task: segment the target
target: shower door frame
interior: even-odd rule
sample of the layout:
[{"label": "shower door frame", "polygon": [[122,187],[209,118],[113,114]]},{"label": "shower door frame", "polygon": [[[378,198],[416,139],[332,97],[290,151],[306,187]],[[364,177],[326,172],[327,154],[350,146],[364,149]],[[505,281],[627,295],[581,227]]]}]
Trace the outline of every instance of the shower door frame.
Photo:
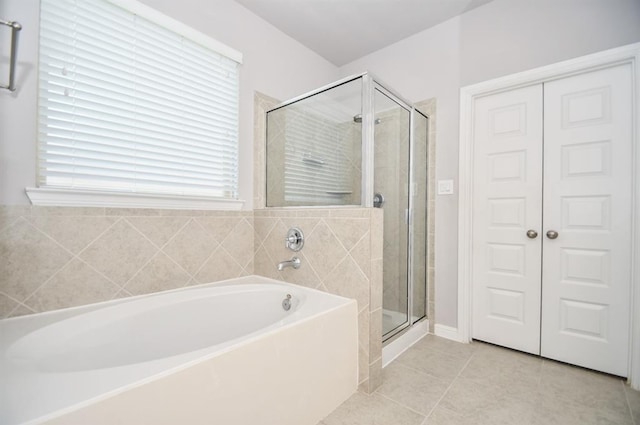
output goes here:
[{"label": "shower door frame", "polygon": [[[363,79],[362,102],[363,131],[362,136],[363,162],[362,185],[362,203],[364,207],[373,208],[374,181],[375,169],[375,104],[374,100],[376,89],[410,113],[409,125],[408,196],[407,214],[406,218],[407,244],[407,279],[405,283],[407,287],[407,304],[406,321],[385,334],[381,335],[384,343],[389,342],[417,323],[427,320],[428,293],[427,286],[427,270],[425,266],[425,296],[424,302],[425,308],[424,315],[413,324],[414,296],[413,286],[414,276],[413,260],[414,244],[413,235],[415,227],[413,213],[415,205],[414,192],[417,187],[414,170],[415,162],[415,129],[416,113],[424,116],[427,120],[427,127],[429,122],[429,116],[419,111],[409,102],[388,89],[379,79],[367,72],[360,75]],[[425,205],[425,218],[427,213],[427,205]],[[425,254],[427,254],[428,247],[425,247]],[[428,167],[428,156],[425,163]],[[425,229],[425,244],[427,231]]]}]

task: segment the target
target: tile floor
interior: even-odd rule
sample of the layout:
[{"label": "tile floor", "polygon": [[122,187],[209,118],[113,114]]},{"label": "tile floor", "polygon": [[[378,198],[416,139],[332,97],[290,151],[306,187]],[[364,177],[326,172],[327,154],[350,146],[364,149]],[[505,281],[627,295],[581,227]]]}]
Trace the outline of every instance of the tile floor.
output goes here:
[{"label": "tile floor", "polygon": [[483,343],[462,344],[428,335],[385,368],[382,386],[372,395],[356,393],[317,425],[565,425],[640,425],[640,392],[631,390],[621,379]]}]

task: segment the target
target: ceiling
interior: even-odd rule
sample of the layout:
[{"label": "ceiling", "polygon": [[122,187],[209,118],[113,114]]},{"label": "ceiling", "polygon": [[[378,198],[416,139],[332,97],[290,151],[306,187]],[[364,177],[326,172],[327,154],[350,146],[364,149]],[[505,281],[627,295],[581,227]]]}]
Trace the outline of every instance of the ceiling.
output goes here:
[{"label": "ceiling", "polygon": [[336,65],[341,66],[359,58],[493,0],[235,0],[282,31]]}]

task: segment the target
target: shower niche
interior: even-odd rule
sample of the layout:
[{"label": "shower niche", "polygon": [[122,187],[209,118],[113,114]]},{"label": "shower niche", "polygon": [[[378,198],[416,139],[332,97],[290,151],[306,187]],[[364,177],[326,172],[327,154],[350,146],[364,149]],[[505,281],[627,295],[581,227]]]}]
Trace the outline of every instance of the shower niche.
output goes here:
[{"label": "shower niche", "polygon": [[359,206],[384,209],[382,339],[388,340],[426,318],[427,296],[427,166],[427,138],[428,118],[386,87],[382,86],[369,72],[345,79],[283,103],[267,112],[266,163],[266,207],[322,207]]}]

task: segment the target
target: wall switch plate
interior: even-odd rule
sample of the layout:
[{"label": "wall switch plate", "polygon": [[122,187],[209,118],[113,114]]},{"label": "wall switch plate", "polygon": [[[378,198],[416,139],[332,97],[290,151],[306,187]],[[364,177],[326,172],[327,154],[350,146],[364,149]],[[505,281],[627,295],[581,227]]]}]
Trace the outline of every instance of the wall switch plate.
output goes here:
[{"label": "wall switch plate", "polygon": [[454,194],[454,181],[452,180],[439,180],[438,183],[438,195],[449,195]]}]

